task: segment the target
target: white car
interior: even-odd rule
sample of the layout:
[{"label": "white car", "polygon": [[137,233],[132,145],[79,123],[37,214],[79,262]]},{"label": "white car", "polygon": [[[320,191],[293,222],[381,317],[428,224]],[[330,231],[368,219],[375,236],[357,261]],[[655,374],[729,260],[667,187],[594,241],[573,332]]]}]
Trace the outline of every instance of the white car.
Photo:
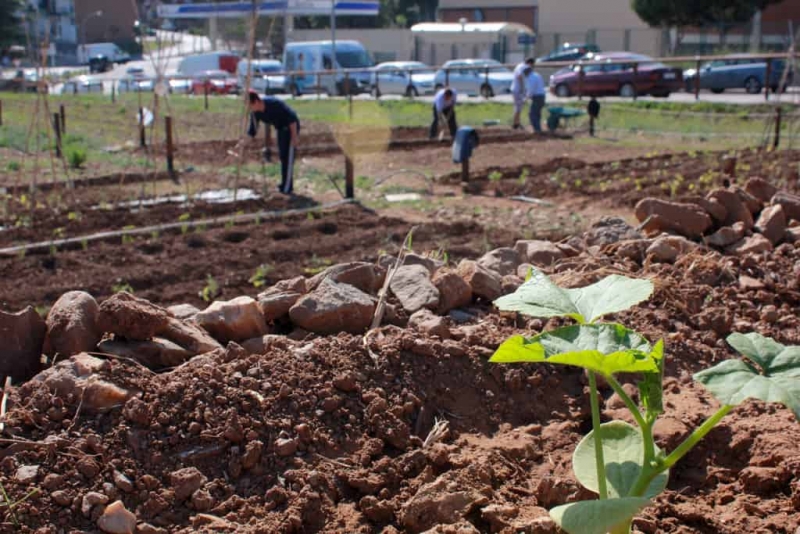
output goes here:
[{"label": "white car", "polygon": [[[285,72],[281,62],[277,60],[254,60],[252,63],[251,84],[251,88],[256,91],[263,94],[274,94],[287,92],[286,81],[286,77],[280,73]],[[240,61],[237,67],[237,76],[240,88],[245,88],[249,61],[245,59]]]},{"label": "white car", "polygon": [[79,76],[79,77],[66,81],[61,88],[61,94],[78,94],[103,93],[103,81],[87,76]]},{"label": "white car", "polygon": [[465,60],[452,60],[445,63],[435,76],[435,82],[437,90],[447,85],[456,89],[459,93],[474,96],[480,95],[486,98],[509,93],[513,79],[513,73],[496,60],[484,59],[467,59]]},{"label": "white car", "polygon": [[117,88],[118,93],[133,92],[153,92],[155,88],[156,79],[143,76],[129,76],[119,80]]},{"label": "white car", "polygon": [[430,69],[430,67],[420,62],[386,62],[375,66],[371,82],[373,96],[378,97],[387,94],[398,94],[410,97],[433,94],[435,89],[435,74],[432,70],[413,72],[418,69]]},{"label": "white car", "polygon": [[192,91],[192,79],[185,77],[172,77],[167,80],[168,85],[169,89],[169,93],[174,94],[190,94]]}]

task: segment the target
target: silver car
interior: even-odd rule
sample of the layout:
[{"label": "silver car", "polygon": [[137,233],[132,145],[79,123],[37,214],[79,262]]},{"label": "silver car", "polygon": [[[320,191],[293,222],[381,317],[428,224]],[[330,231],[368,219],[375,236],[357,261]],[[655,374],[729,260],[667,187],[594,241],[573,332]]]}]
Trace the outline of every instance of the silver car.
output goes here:
[{"label": "silver car", "polygon": [[460,93],[475,96],[480,95],[488,98],[495,96],[509,93],[513,79],[513,73],[496,60],[484,59],[468,59],[464,60],[452,60],[445,63],[435,76],[435,85],[437,90],[447,85],[455,89]]},{"label": "silver car", "polygon": [[61,94],[78,94],[99,93],[103,93],[103,81],[87,76],[80,76],[67,81],[66,80],[61,89]]},{"label": "silver car", "polygon": [[170,94],[190,94],[192,91],[192,81],[190,78],[182,77],[171,77],[167,79],[169,91]]},{"label": "silver car", "polygon": [[412,97],[422,95],[432,95],[435,91],[435,75],[431,70],[415,72],[413,71],[419,69],[431,69],[422,62],[385,62],[376,66],[372,75],[372,94],[376,97],[387,94],[397,94]]},{"label": "silver car", "polygon": [[128,76],[119,80],[117,88],[117,93],[136,92],[154,92],[156,82],[154,78],[138,75],[133,76]]}]

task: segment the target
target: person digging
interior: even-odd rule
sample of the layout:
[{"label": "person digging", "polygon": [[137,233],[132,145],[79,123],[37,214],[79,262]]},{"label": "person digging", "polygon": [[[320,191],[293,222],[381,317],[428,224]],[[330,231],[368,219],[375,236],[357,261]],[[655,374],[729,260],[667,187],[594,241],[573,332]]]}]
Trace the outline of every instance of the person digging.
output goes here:
[{"label": "person digging", "polygon": [[281,183],[279,187],[280,192],[288,195],[293,194],[293,175],[296,150],[299,143],[300,121],[295,111],[284,102],[273,97],[262,97],[256,92],[251,90],[247,95],[247,103],[251,113],[247,134],[253,142],[257,136],[259,121],[265,124],[266,147],[263,152],[264,160],[271,163],[272,157],[271,151],[272,139],[271,126],[277,131],[277,145],[281,166]]},{"label": "person digging", "polygon": [[433,103],[433,121],[430,128],[430,139],[436,138],[438,133],[438,139],[443,141],[445,124],[448,127],[451,137],[454,138],[457,130],[457,124],[455,111],[455,107],[457,100],[457,92],[453,89],[448,87],[442,89],[435,95]]}]

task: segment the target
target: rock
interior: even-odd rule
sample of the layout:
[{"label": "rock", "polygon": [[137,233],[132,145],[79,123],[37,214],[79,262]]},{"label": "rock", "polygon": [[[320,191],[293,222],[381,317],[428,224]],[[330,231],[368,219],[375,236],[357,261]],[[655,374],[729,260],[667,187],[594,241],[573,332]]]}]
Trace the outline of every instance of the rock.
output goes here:
[{"label": "rock", "polygon": [[258,295],[258,305],[264,318],[267,323],[274,321],[288,315],[290,309],[300,298],[303,294],[301,293],[276,290],[271,289]]},{"label": "rock", "polygon": [[286,438],[279,438],[274,442],[275,448],[275,452],[280,456],[285,457],[294,455],[298,447],[298,443],[296,439]]},{"label": "rock", "polygon": [[741,275],[738,280],[740,288],[745,291],[757,291],[765,288],[766,287],[764,283],[752,277],[745,275]]},{"label": "rock", "polygon": [[619,242],[616,254],[621,257],[632,260],[636,262],[641,262],[645,255],[648,248],[652,245],[652,241],[647,239],[635,239],[633,240],[625,240]]},{"label": "rock", "polygon": [[386,273],[385,269],[380,266],[364,262],[353,262],[351,263],[337,264],[326,269],[308,280],[306,284],[308,291],[314,291],[319,287],[323,280],[327,279],[342,284],[347,284],[356,288],[363,292],[370,294],[376,294],[383,284]]},{"label": "rock", "polygon": [[754,234],[743,239],[726,249],[729,254],[744,255],[755,253],[764,252],[773,250],[773,245],[768,239],[760,234]]},{"label": "rock", "polygon": [[114,470],[112,475],[112,479],[116,487],[122,491],[128,493],[132,492],[134,489],[134,485],[132,481],[125,475],[118,470]]},{"label": "rock", "polygon": [[711,217],[715,223],[720,224],[724,222],[728,215],[727,210],[720,202],[713,198],[708,199],[701,196],[688,196],[684,197],[681,197],[678,201],[682,203],[696,204],[705,210]]},{"label": "rock", "polygon": [[762,308],[760,316],[760,319],[765,322],[771,324],[777,322],[780,317],[777,307],[773,305],[767,305]]},{"label": "rock", "polygon": [[115,334],[129,340],[147,341],[151,339],[166,328],[167,320],[169,315],[167,311],[143,299],[134,296],[126,292],[120,292],[105,300],[99,307],[98,326],[102,332]]},{"label": "rock", "polygon": [[[430,257],[413,253],[407,253],[404,257],[403,264],[404,266],[415,265],[420,265],[425,267],[429,271],[431,275],[435,274],[440,268],[444,267],[444,262]],[[392,257],[392,267],[396,259]]]},{"label": "rock", "polygon": [[371,324],[376,304],[370,296],[351,285],[336,282],[330,279],[324,279],[316,289],[299,300],[290,310],[290,317],[294,324],[309,331],[321,334],[330,334],[342,332],[357,333],[363,333]]},{"label": "rock", "polygon": [[136,516],[131,512],[127,510],[122,502],[118,500],[107,506],[103,514],[98,520],[98,527],[104,532],[111,534],[134,534],[136,527]]},{"label": "rock", "polygon": [[653,242],[646,250],[646,255],[650,257],[655,261],[662,263],[673,263],[678,257],[680,253],[678,249],[674,247],[665,239],[660,238],[653,241]]},{"label": "rock", "polygon": [[250,354],[264,355],[274,348],[286,349],[294,343],[285,336],[279,335],[266,335],[241,342],[241,346]]},{"label": "rock", "polygon": [[67,491],[63,490],[55,490],[50,495],[54,502],[62,507],[71,506],[73,501],[73,497],[71,493]]},{"label": "rock", "polygon": [[758,199],[744,190],[738,187],[732,187],[731,190],[735,192],[740,198],[750,212],[754,218],[763,208],[763,203]]},{"label": "rock", "polygon": [[24,465],[17,468],[14,478],[15,482],[23,485],[35,482],[37,480],[39,471],[39,465]]},{"label": "rock", "polygon": [[81,503],[81,511],[84,517],[90,517],[93,508],[98,505],[103,505],[107,503],[109,499],[107,496],[97,492],[88,492],[83,497]]},{"label": "rock", "polygon": [[516,274],[517,269],[524,259],[516,249],[508,248],[498,248],[483,255],[477,262],[480,265],[503,276],[512,274]]},{"label": "rock", "polygon": [[649,233],[666,231],[676,233],[694,239],[700,238],[712,225],[711,217],[703,208],[695,204],[684,204],[651,198],[646,198],[637,203],[635,210],[636,217],[641,222],[648,221],[644,225],[645,231]]},{"label": "rock", "polygon": [[446,319],[433,313],[427,309],[422,309],[411,315],[409,319],[409,326],[425,334],[437,336],[444,340],[450,338],[450,331]]},{"label": "rock", "polygon": [[770,202],[772,198],[778,191],[777,187],[776,187],[763,178],[757,177],[753,177],[747,181],[744,187],[745,191],[765,204]]},{"label": "rock", "polygon": [[705,331],[709,330],[715,332],[718,336],[723,337],[729,335],[732,331],[734,320],[734,315],[726,308],[707,308],[693,317],[694,322],[699,330]]},{"label": "rock", "polygon": [[196,491],[202,487],[207,481],[207,477],[200,472],[196,467],[188,467],[171,472],[169,476],[171,486],[175,494],[176,501],[182,501],[187,499]]},{"label": "rock", "polygon": [[45,322],[31,306],[17,313],[8,313],[0,311],[0,339],[2,339],[2,350],[0,350],[0,376],[6,377],[10,376],[15,384],[28,380],[42,369],[41,357],[47,328]]},{"label": "rock", "polygon": [[351,393],[357,391],[359,388],[357,375],[351,372],[345,372],[335,377],[332,382],[335,388],[346,393]]},{"label": "rock", "polygon": [[97,324],[99,308],[94,298],[86,292],[78,291],[71,291],[61,296],[51,308],[46,321],[47,331],[44,344],[44,353],[51,356],[69,357],[80,353],[94,351],[102,336]]},{"label": "rock", "polygon": [[438,525],[420,534],[482,534],[473,524],[468,521],[461,521],[457,523],[449,525]]},{"label": "rock", "polygon": [[739,474],[739,481],[742,487],[747,493],[762,494],[771,494],[782,490],[788,483],[791,478],[791,474],[785,469],[781,467],[774,468],[769,467],[747,466]]},{"label": "rock", "polygon": [[169,314],[178,319],[183,320],[188,320],[192,319],[195,315],[201,311],[200,309],[192,305],[188,304],[180,304],[167,307],[166,310]]},{"label": "rock", "polygon": [[518,277],[524,280],[527,278],[531,271],[531,269],[535,269],[535,267],[528,263],[522,263],[518,268],[516,273]]},{"label": "rock", "polygon": [[227,301],[215,301],[206,309],[195,315],[194,322],[207,331],[216,339],[222,343],[237,342],[262,336],[268,333],[268,329],[265,319],[257,302],[250,297],[243,296]]},{"label": "rock", "polygon": [[631,240],[640,239],[644,236],[623,219],[618,217],[603,217],[593,225],[584,235],[584,240],[588,246],[601,246],[616,243],[623,240]]},{"label": "rock", "polygon": [[454,271],[449,269],[440,269],[433,277],[432,282],[439,293],[439,304],[436,311],[440,314],[445,314],[454,309],[466,306],[470,304],[472,300],[472,289],[469,284]]},{"label": "rock", "polygon": [[197,511],[202,512],[210,510],[216,503],[216,501],[212,495],[208,491],[204,490],[199,490],[194,492],[191,498],[192,507]]},{"label": "rock", "polygon": [[502,295],[502,279],[499,274],[489,270],[479,265],[474,261],[464,259],[458,265],[457,272],[470,287],[473,295],[488,301],[494,301]]},{"label": "rock", "polygon": [[781,205],[787,218],[796,221],[800,221],[800,196],[782,191],[778,191],[771,199],[771,204],[776,205]]},{"label": "rock", "polygon": [[524,279],[519,277],[515,274],[511,274],[502,277],[501,285],[503,294],[506,295],[514,292],[524,283]]},{"label": "rock", "polygon": [[181,346],[190,352],[196,355],[202,354],[222,348],[222,345],[207,332],[193,323],[170,317],[164,330],[159,332],[159,336],[175,343]]},{"label": "rock", "polygon": [[767,207],[761,213],[755,225],[755,230],[763,235],[771,242],[773,246],[779,244],[785,237],[787,226],[786,216],[782,206],[778,204]]},{"label": "rock", "polygon": [[549,266],[556,262],[564,257],[564,252],[553,243],[549,241],[537,240],[522,240],[516,242],[514,249],[519,253],[522,261],[541,267]]},{"label": "rock", "polygon": [[784,240],[788,243],[795,243],[800,242],[800,227],[793,227],[787,229],[784,236]]},{"label": "rock", "polygon": [[743,223],[738,222],[730,226],[722,227],[714,233],[703,239],[707,245],[723,248],[727,247],[741,240],[745,234],[745,227]]},{"label": "rock", "polygon": [[176,367],[194,356],[195,354],[168,340],[156,337],[149,341],[127,341],[112,339],[103,340],[98,346],[98,350],[101,352],[135,360],[152,369],[156,370],[165,368]]},{"label": "rock", "polygon": [[390,288],[408,314],[412,314],[424,308],[436,309],[439,303],[439,291],[430,279],[430,272],[424,267],[420,265],[404,265],[397,270],[390,282]]},{"label": "rock", "polygon": [[433,481],[422,486],[411,499],[404,504],[399,513],[401,525],[411,532],[421,532],[441,524],[453,524],[462,520],[475,508],[487,502],[487,498],[476,491],[465,487],[445,474]]},{"label": "rock", "polygon": [[730,226],[737,222],[743,222],[746,231],[752,229],[754,223],[751,211],[750,211],[740,195],[735,190],[721,189],[715,189],[707,195],[707,199],[714,199],[724,206],[727,212],[727,218],[720,224],[723,226]]}]

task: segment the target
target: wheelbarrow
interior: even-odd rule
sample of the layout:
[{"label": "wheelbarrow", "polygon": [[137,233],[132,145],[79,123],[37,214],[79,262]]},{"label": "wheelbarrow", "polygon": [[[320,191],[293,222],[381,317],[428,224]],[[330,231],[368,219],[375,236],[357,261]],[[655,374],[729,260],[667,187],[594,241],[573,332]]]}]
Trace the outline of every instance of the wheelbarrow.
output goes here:
[{"label": "wheelbarrow", "polygon": [[576,108],[566,107],[547,107],[548,111],[547,126],[550,131],[556,131],[560,126],[563,118],[565,128],[567,125],[569,120],[582,116],[586,113],[584,110]]}]

